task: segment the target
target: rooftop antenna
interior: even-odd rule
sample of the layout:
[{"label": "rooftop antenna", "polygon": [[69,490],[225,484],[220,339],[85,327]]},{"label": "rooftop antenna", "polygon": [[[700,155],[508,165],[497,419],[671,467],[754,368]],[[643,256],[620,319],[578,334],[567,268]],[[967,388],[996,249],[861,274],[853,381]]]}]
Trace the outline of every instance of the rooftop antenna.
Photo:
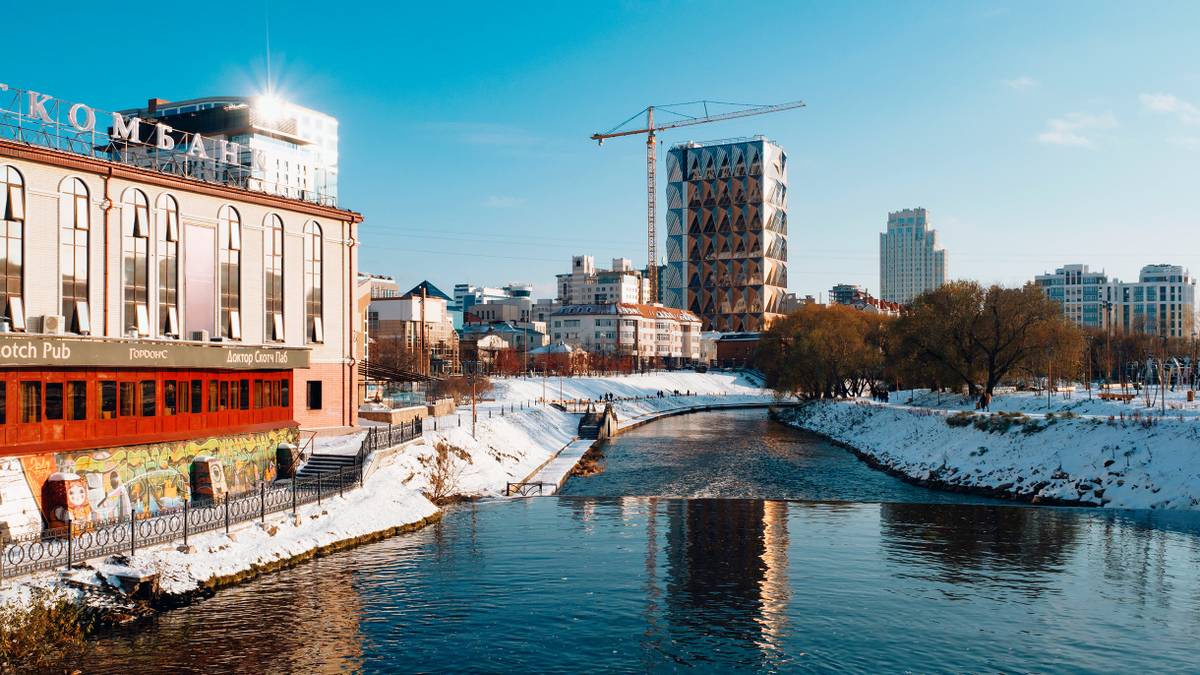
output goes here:
[{"label": "rooftop antenna", "polygon": [[273,85],[271,65],[270,31],[269,14],[269,0],[264,0],[266,57],[267,92],[268,96],[273,96]]}]

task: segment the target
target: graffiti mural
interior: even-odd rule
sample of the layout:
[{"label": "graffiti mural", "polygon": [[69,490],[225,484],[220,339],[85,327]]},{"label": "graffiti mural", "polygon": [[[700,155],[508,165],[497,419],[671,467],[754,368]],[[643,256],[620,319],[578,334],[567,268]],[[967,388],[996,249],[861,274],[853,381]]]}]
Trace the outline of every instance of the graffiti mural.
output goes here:
[{"label": "graffiti mural", "polygon": [[282,443],[297,443],[299,434],[295,428],[284,428],[257,433],[124,447],[46,454],[21,458],[26,480],[43,513],[45,509],[41,502],[42,486],[54,472],[77,474],[85,481],[93,520],[149,517],[162,510],[180,507],[191,494],[191,463],[198,456],[208,456],[219,460],[228,492],[234,495],[251,490],[261,481],[273,481],[276,477],[276,447]]}]

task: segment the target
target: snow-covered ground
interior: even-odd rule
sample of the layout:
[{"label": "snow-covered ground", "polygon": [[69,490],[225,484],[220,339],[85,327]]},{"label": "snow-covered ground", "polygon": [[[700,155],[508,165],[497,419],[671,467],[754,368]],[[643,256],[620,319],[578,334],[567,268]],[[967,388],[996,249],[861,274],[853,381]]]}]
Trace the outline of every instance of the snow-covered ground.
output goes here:
[{"label": "snow-covered ground", "polygon": [[[994,396],[990,406],[990,411],[1003,411],[1039,415],[1049,412],[1056,413],[1069,412],[1082,416],[1108,416],[1160,414],[1163,409],[1156,385],[1148,388],[1152,405],[1148,406],[1144,390],[1129,402],[1099,399],[1100,389],[1092,389],[1090,401],[1088,392],[1079,384],[1073,392],[1052,393],[1048,400],[1045,393],[1001,391]],[[974,410],[975,400],[958,394],[937,393],[926,390],[904,390],[890,393],[889,403],[953,411]],[[1186,402],[1186,388],[1179,387],[1174,391],[1167,390],[1165,410],[1168,416],[1200,417],[1200,402]],[[1122,393],[1120,388],[1106,390],[1116,394]],[[1128,393],[1135,393],[1131,387]]]},{"label": "snow-covered ground", "polygon": [[195,535],[189,539],[190,551],[180,551],[178,542],[143,549],[120,563],[110,558],[67,572],[56,570],[20,579],[0,590],[0,602],[21,601],[36,589],[60,589],[80,600],[92,595],[84,591],[90,587],[116,586],[115,576],[121,574],[158,575],[161,591],[172,594],[186,594],[222,579],[305,555],[317,549],[418,523],[439,510],[419,492],[401,486],[402,468],[393,462],[382,466],[370,476],[364,488],[325,499],[321,505],[311,504],[299,507],[295,518],[290,511],[268,515],[264,523],[253,522],[236,525],[228,536],[222,531]]},{"label": "snow-covered ground", "polygon": [[1072,400],[1052,399],[1052,416],[1045,415],[1045,397],[1015,393],[996,398],[989,413],[976,413],[972,402],[944,395],[938,408],[937,395],[922,392],[913,397],[913,403],[931,407],[908,405],[908,394],[892,395],[890,405],[864,401],[814,403],[783,414],[796,426],[817,432],[853,447],[885,467],[934,486],[990,489],[1028,500],[1077,502],[1119,508],[1200,509],[1200,419],[1193,404],[1175,401],[1181,407],[1173,410],[1168,397],[1168,415],[1150,417],[1145,405],[1089,401],[1077,392]]},{"label": "snow-covered ground", "polygon": [[498,401],[536,400],[542,397],[544,392],[547,399],[588,399],[597,400],[609,393],[615,397],[632,397],[648,395],[661,391],[669,393],[675,391],[714,395],[727,394],[761,395],[768,393],[739,373],[726,371],[699,373],[683,370],[634,375],[594,377],[503,378],[493,380],[493,390],[488,394]]},{"label": "snow-covered ground", "polygon": [[[405,486],[419,490],[427,490],[437,442],[444,441],[464,451],[465,457],[456,460],[456,492],[473,496],[500,496],[508,483],[524,480],[575,438],[580,417],[537,402],[546,386],[546,397],[552,400],[598,399],[612,393],[620,427],[643,419],[645,415],[716,404],[766,403],[774,400],[773,394],[735,372],[694,373],[688,370],[637,375],[601,377],[532,378],[508,378],[493,380],[493,389],[486,395],[493,400],[477,406],[477,431],[472,438],[470,406],[461,406],[454,414],[424,421],[424,441],[406,448],[397,460],[405,473]],[[659,391],[669,394],[677,390],[693,395],[656,397]]]}]

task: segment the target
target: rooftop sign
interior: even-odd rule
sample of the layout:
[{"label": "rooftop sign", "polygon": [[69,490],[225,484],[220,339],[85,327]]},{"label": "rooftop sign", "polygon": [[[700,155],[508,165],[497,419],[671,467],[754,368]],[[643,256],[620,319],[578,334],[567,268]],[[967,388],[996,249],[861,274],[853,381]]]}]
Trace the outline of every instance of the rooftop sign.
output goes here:
[{"label": "rooftop sign", "polygon": [[[64,101],[38,91],[19,89],[0,83],[0,138],[98,158],[194,179],[273,194],[281,194],[277,188],[264,180],[267,162],[261,150],[223,139],[209,138],[201,134],[178,131],[159,121],[115,112],[105,112],[83,103]],[[306,191],[300,199],[333,206],[334,199]]]}]

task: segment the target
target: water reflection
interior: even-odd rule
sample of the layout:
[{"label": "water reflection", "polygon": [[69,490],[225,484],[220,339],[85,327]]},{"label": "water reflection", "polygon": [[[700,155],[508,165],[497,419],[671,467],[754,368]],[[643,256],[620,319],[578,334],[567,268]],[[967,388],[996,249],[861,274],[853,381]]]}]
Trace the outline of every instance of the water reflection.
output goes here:
[{"label": "water reflection", "polygon": [[[135,628],[110,630],[92,641],[92,656],[86,664],[72,664],[84,671],[111,672],[113,663],[137,671],[161,664],[170,664],[169,671],[181,673],[238,672],[263,672],[266,663],[276,672],[314,672],[333,662],[350,671],[361,667],[362,647],[358,632],[362,611],[361,597],[353,586],[353,573],[323,559],[286,572],[223,590],[214,598],[180,610],[171,611]],[[217,611],[206,611],[211,602]]]},{"label": "water reflection", "polygon": [[1082,510],[955,505],[861,504],[743,500],[614,499],[564,498],[467,505],[427,530],[343,553],[220,593],[210,600],[165,615],[143,629],[101,637],[85,670],[310,672],[315,670],[410,671],[668,671],[689,667],[725,672],[860,671],[1071,671],[1188,670],[1200,621],[1200,555],[1194,535]]},{"label": "water reflection", "polygon": [[893,560],[904,564],[904,573],[933,574],[944,581],[955,584],[1005,584],[1035,595],[1044,591],[1049,586],[1046,574],[1063,569],[1077,539],[1078,518],[1064,517],[1063,512],[1049,509],[980,506],[970,511],[937,505],[919,504],[881,504],[880,508],[881,544]]}]

